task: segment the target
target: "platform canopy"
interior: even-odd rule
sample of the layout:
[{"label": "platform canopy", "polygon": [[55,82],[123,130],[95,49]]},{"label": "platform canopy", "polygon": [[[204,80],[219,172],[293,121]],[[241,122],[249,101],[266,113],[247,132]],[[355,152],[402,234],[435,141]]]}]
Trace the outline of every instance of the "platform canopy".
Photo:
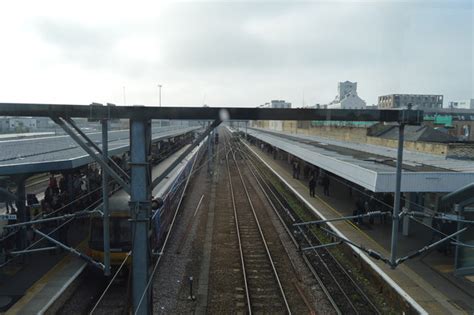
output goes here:
[{"label": "platform canopy", "polygon": [[[0,152],[0,176],[6,175],[31,174],[45,172],[56,172],[78,168],[93,162],[93,160],[81,147],[68,136],[53,136],[38,138],[5,140],[0,142],[2,149]],[[129,150],[129,129],[109,132],[109,151],[111,155],[119,155]],[[163,127],[152,129],[152,141],[160,141],[179,136],[196,131],[200,127],[192,127],[176,128]],[[96,132],[87,134],[94,143],[102,145],[100,132]]]},{"label": "platform canopy", "polygon": [[[345,142],[311,135],[289,134],[257,128],[248,128],[249,135],[291,154],[303,160],[374,192],[395,192],[396,149],[366,144]],[[474,182],[474,164],[469,161],[463,161],[422,153],[405,150],[402,171],[401,192],[450,192],[468,184]]]}]

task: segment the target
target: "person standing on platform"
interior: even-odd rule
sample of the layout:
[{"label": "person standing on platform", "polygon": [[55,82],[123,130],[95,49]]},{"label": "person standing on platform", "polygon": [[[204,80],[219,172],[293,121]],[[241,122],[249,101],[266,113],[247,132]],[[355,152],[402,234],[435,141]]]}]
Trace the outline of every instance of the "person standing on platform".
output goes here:
[{"label": "person standing on platform", "polygon": [[329,196],[329,187],[330,183],[329,176],[326,174],[324,174],[322,179],[321,181],[322,187],[323,185],[324,194],[325,196]]},{"label": "person standing on platform", "polygon": [[0,188],[1,189],[0,194],[2,196],[5,203],[6,211],[7,214],[12,213],[14,213],[16,210],[13,205],[13,201],[15,201],[14,197],[13,199],[14,194],[12,191],[10,186],[6,186],[6,188]]},{"label": "person standing on platform", "polygon": [[296,161],[296,179],[298,179],[299,181],[301,170],[301,166],[299,161]]},{"label": "person standing on platform", "polygon": [[49,179],[49,187],[52,189],[53,193],[58,194],[59,192],[58,184],[56,179],[54,175],[52,173]]},{"label": "person standing on platform", "polygon": [[311,175],[311,177],[309,181],[309,189],[310,195],[311,197],[315,197],[316,180],[313,175],[312,177]]},{"label": "person standing on platform", "polygon": [[296,178],[296,168],[297,164],[295,159],[293,159],[291,163],[292,167],[292,174],[293,178]]}]

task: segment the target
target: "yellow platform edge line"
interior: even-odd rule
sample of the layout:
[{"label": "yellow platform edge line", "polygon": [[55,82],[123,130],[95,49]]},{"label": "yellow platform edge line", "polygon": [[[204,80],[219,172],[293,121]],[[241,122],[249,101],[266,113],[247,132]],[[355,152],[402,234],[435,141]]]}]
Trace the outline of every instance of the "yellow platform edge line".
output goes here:
[{"label": "yellow platform edge line", "polygon": [[[72,254],[68,254],[63,258],[52,268],[44,275],[39,279],[25,292],[24,296],[17,301],[5,314],[7,315],[14,314],[19,314],[23,307],[29,303],[44,287],[49,281],[54,274],[63,269],[66,264],[74,257]],[[83,240],[75,249],[84,249],[86,244],[87,244],[87,240]]]}]

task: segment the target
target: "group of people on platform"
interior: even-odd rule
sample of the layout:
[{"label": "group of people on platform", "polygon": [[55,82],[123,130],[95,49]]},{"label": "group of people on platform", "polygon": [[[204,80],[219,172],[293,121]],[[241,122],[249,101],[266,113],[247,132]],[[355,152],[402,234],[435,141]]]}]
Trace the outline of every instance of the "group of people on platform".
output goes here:
[{"label": "group of people on platform", "polygon": [[[308,186],[310,197],[316,197],[316,189],[318,185],[322,187],[324,196],[330,196],[330,191],[329,190],[331,181],[329,176],[338,177],[335,175],[330,175],[330,173],[322,170],[318,167],[305,163],[296,157],[288,155],[289,161],[291,165],[293,178],[299,180],[303,169],[303,177],[308,180]],[[393,204],[393,200],[390,194],[382,194],[379,196],[375,196],[374,193],[367,191],[361,191],[359,195],[356,199],[353,215],[360,215],[375,211],[383,211],[381,212],[391,211],[391,205]],[[265,143],[260,143],[260,149],[265,152],[272,154],[274,159],[278,159],[280,152],[278,149]],[[347,182],[350,196],[352,196],[353,188],[351,183]],[[373,224],[375,219],[372,215],[368,220],[369,224]],[[364,219],[358,218],[353,221],[358,224],[362,223]],[[383,223],[385,220],[385,216],[380,216]],[[345,181],[344,179],[340,179],[341,183]]]},{"label": "group of people on platform", "polygon": [[[316,189],[318,185],[322,187],[324,196],[329,196],[330,176],[335,182],[339,182],[348,188],[349,196],[356,202],[352,214],[355,218],[351,221],[358,225],[372,225],[378,222],[385,224],[390,217],[386,214],[393,211],[394,195],[391,193],[375,193],[361,187],[357,188],[353,183],[303,161],[294,156],[266,143],[260,142],[254,138],[250,138],[249,142],[257,145],[262,151],[272,155],[274,160],[286,159],[291,166],[293,179],[301,180],[307,180],[310,197],[316,197]],[[438,241],[442,238],[455,232],[457,228],[457,223],[449,220],[432,220],[432,235],[431,243]],[[455,246],[447,242],[437,246],[438,251],[444,253],[444,255],[453,255]],[[365,217],[359,217],[363,214],[379,211],[385,214]],[[406,207],[406,201],[402,198],[400,208]]]},{"label": "group of people on platform", "polygon": [[[85,167],[68,173],[54,174],[50,174],[47,186],[44,192],[44,198],[40,201],[35,194],[30,193],[26,195],[25,214],[24,220],[28,221],[50,216],[59,216],[66,213],[74,213],[78,211],[87,210],[87,207],[100,199],[102,195],[101,184],[102,186],[102,175],[98,168],[94,163]],[[51,232],[58,227],[58,221],[51,221],[27,226],[26,231],[26,245],[30,244],[35,241],[37,237],[33,230],[35,228],[47,233]],[[18,241],[19,233],[12,233],[12,230],[4,229],[1,240],[0,246],[4,252],[8,252],[18,248]],[[10,196],[8,194],[15,198],[3,198],[6,206],[7,213],[16,213],[18,208],[13,206],[16,198],[15,193],[11,185],[4,188],[2,186],[2,195]],[[50,235],[66,244],[67,244],[68,224]],[[113,157],[114,161],[117,165],[122,166],[122,159]],[[114,189],[114,183],[111,179],[110,184],[112,189]],[[15,223],[18,221],[14,220],[10,223]]]},{"label": "group of people on platform", "polygon": [[41,202],[41,212],[47,214],[62,208],[64,208],[64,212],[74,212],[80,210],[92,201],[100,198],[101,194],[100,190],[102,178],[98,168],[87,167],[81,171],[77,171],[71,174],[62,174],[58,176],[52,175],[50,176],[48,185],[44,193],[44,198]]},{"label": "group of people on platform", "polygon": [[308,182],[309,192],[311,197],[315,197],[315,191],[318,184],[322,186],[323,188],[323,193],[325,196],[329,196],[329,188],[330,182],[329,175],[325,172],[321,177],[320,174],[320,170],[319,168],[315,168],[315,169],[311,171],[311,174]]}]

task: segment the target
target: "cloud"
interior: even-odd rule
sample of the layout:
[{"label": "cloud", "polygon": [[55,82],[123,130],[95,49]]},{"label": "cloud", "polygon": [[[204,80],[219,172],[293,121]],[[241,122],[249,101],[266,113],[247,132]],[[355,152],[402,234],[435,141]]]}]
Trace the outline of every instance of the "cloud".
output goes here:
[{"label": "cloud", "polygon": [[242,2],[227,1],[167,2],[142,1],[127,3],[106,1],[75,4],[45,1],[40,4],[33,2],[27,13],[21,4],[13,5],[0,13],[0,34],[13,49],[0,52],[0,68],[7,79],[0,79],[0,98],[12,100],[45,101],[59,100],[66,103],[98,101],[121,103],[123,99],[122,87],[126,86],[127,99],[134,103],[155,104],[157,97],[156,84],[162,83],[164,104],[200,104],[204,102],[213,105],[255,106],[274,98],[286,99],[298,105],[305,104],[324,103],[330,101],[336,93],[337,82],[347,80],[358,81],[359,95],[370,103],[375,103],[378,95],[390,93],[445,93],[445,100],[473,97],[473,14],[471,1],[385,1],[371,2],[349,1],[287,2],[262,1]]}]

